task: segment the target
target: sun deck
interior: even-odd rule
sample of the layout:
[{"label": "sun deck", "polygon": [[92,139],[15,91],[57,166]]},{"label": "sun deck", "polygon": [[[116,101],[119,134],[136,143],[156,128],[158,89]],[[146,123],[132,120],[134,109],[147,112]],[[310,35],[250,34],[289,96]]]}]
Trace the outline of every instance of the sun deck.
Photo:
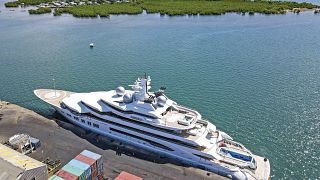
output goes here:
[{"label": "sun deck", "polygon": [[[167,111],[166,113],[161,119],[166,126],[168,126],[181,129],[190,129],[194,127],[195,126],[196,118],[197,118],[196,115],[192,115],[182,113],[178,111]],[[184,124],[179,123],[179,121],[186,119],[186,117],[190,117],[189,121],[190,125]]]}]

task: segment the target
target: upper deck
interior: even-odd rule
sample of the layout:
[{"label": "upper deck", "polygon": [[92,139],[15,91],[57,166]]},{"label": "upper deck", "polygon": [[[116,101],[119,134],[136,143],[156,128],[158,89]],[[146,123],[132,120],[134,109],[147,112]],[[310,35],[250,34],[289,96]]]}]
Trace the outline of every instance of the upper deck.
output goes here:
[{"label": "upper deck", "polygon": [[[67,107],[76,112],[81,113],[88,113],[92,111],[103,114],[105,113],[112,112],[118,115],[135,120],[136,121],[141,121],[145,123],[164,128],[180,130],[189,129],[193,128],[195,126],[197,117],[196,113],[189,112],[184,109],[172,109],[168,108],[169,106],[157,109],[158,111],[156,112],[150,108],[142,108],[146,102],[142,102],[127,104],[121,102],[119,97],[115,96],[115,91],[99,92],[81,93],[77,93],[68,91],[48,89],[38,89],[34,91],[34,92],[37,97],[51,105],[59,108],[62,101]],[[184,120],[187,116],[189,125],[179,123],[179,120]],[[146,106],[150,106],[149,102]],[[155,114],[152,118],[151,114]]]}]

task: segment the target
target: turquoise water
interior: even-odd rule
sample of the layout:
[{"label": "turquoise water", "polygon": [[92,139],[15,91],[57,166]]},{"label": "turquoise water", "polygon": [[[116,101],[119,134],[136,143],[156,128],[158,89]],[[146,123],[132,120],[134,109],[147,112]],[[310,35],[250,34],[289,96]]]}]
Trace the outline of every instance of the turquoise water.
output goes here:
[{"label": "turquoise water", "polygon": [[[113,16],[109,19],[77,19],[70,16],[54,17],[50,15],[31,16],[19,9],[12,11],[3,8],[3,0],[0,6],[0,85],[0,98],[32,109],[42,114],[49,114],[49,107],[35,98],[32,91],[38,88],[52,88],[52,75],[56,80],[56,88],[79,92],[96,91],[113,89],[117,86],[130,84],[145,72],[152,76],[154,91],[161,86],[167,86],[167,95],[179,103],[196,109],[206,118],[257,154],[266,156],[271,162],[273,179],[320,179],[320,156],[320,41],[320,16],[309,13],[268,16],[261,15],[245,16],[230,14],[221,16],[185,17],[161,17],[157,14],[130,16]],[[92,41],[97,46],[91,50],[88,46]]]}]

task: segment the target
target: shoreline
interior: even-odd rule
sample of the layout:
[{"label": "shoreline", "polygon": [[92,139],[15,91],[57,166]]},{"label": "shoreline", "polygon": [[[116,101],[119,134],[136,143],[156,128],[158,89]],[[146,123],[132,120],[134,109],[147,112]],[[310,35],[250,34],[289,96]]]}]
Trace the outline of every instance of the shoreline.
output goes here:
[{"label": "shoreline", "polygon": [[244,0],[220,0],[216,1],[196,0],[187,1],[183,0],[178,0],[174,1],[166,0],[161,1],[157,0],[148,0],[122,1],[118,3],[110,3],[114,1],[95,1],[97,0],[72,1],[68,3],[62,0],[55,1],[49,0],[20,0],[7,2],[4,4],[7,8],[35,6],[39,8],[29,10],[29,14],[40,14],[51,13],[52,10],[54,16],[59,16],[63,14],[70,14],[74,16],[83,18],[88,17],[95,18],[99,17],[103,18],[112,15],[135,15],[145,13],[150,14],[159,13],[160,15],[173,16],[179,16],[192,15],[196,16],[215,15],[222,15],[228,13],[235,13],[244,15],[265,14],[263,15],[284,14],[288,12],[293,12],[298,14],[304,11],[313,11],[318,13],[320,6],[305,2],[301,3],[290,1],[266,1],[258,0],[254,1]]}]

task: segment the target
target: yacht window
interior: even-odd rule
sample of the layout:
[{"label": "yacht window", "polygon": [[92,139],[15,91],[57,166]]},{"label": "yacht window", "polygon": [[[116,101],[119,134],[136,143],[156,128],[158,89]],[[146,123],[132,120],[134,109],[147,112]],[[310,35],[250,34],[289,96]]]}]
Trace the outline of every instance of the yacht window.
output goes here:
[{"label": "yacht window", "polygon": [[66,109],[67,107],[62,101],[60,105],[62,107],[60,108]]},{"label": "yacht window", "polygon": [[213,160],[213,158],[209,158],[209,157],[197,154],[192,154],[199,157],[203,159],[209,160]]},{"label": "yacht window", "polygon": [[99,125],[94,123],[93,122],[93,126],[97,128],[99,128]]}]

